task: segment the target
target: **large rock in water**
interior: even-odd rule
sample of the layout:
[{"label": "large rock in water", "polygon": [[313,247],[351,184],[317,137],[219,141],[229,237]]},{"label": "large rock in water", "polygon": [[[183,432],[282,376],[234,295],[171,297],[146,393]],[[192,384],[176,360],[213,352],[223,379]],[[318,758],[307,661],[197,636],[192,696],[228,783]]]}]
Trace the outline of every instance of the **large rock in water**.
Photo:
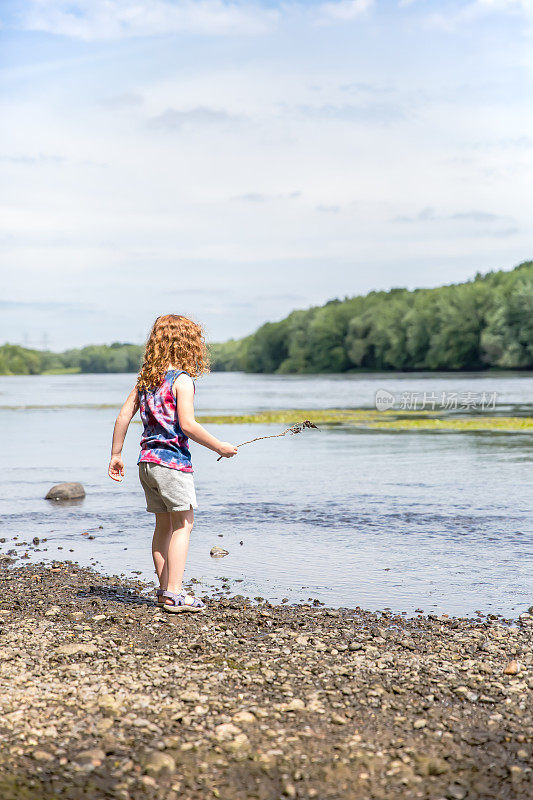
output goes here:
[{"label": "large rock in water", "polygon": [[49,490],[45,497],[45,499],[60,501],[63,500],[68,500],[79,499],[85,497],[85,490],[81,483],[75,482],[65,482],[54,486]]}]

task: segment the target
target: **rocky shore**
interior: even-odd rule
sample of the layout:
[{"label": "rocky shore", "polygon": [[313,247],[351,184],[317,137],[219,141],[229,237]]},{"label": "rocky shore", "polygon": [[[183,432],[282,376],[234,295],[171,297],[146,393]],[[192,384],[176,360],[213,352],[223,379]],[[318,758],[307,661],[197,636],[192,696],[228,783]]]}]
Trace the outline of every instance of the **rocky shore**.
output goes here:
[{"label": "rocky shore", "polygon": [[239,595],[206,599],[208,610],[197,615],[164,615],[144,592],[146,585],[103,575],[70,563],[19,566],[0,562],[0,797],[4,800],[132,798],[263,800],[299,798],[470,800],[528,798],[533,795],[531,760],[533,664],[533,616],[524,614],[515,624],[492,618],[466,619],[424,616],[408,619],[388,613],[252,602]]}]

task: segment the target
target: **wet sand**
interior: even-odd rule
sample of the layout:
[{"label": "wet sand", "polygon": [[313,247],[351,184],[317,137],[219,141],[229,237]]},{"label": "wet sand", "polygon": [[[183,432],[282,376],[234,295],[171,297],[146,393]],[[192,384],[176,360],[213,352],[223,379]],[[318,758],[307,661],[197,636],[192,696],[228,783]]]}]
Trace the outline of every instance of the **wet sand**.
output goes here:
[{"label": "wet sand", "polygon": [[306,798],[468,800],[527,798],[533,795],[531,760],[533,664],[533,616],[526,614],[513,624],[494,618],[461,619],[420,615],[413,619],[355,609],[328,609],[319,606],[257,603],[239,595],[205,598],[209,608],[199,614],[164,614],[145,593],[146,586],[67,563],[21,566],[5,557],[0,563],[0,797],[4,800],[164,798],[170,800]]}]

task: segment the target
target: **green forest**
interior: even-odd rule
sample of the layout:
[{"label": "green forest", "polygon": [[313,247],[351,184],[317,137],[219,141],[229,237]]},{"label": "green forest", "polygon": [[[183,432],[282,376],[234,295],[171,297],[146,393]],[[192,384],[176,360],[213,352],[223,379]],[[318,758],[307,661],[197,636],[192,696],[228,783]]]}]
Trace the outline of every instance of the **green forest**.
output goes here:
[{"label": "green forest", "polygon": [[51,374],[58,373],[115,373],[130,372],[134,373],[138,371],[145,346],[130,344],[114,343],[110,345],[92,345],[79,349],[73,349],[58,353],[24,348],[18,345],[6,344],[0,347],[0,374],[7,375]]},{"label": "green forest", "polygon": [[[286,374],[380,370],[401,371],[434,370],[533,369],[533,262],[528,261],[509,271],[490,272],[467,282],[430,289],[373,291],[363,296],[332,300],[320,307],[294,311],[280,322],[264,324],[254,333],[244,338],[210,345],[212,370]],[[103,373],[108,372],[138,372],[144,346],[116,343],[55,353],[32,350],[9,344],[0,347],[0,374],[35,374],[59,372]]]},{"label": "green forest", "polygon": [[533,261],[520,264],[514,270],[478,274],[473,281],[431,289],[374,291],[364,296],[333,300],[320,307],[294,311],[280,322],[263,324],[252,336],[212,346],[212,357],[214,369],[267,373],[302,373],[343,372],[353,370],[478,370],[490,368],[533,369]]}]

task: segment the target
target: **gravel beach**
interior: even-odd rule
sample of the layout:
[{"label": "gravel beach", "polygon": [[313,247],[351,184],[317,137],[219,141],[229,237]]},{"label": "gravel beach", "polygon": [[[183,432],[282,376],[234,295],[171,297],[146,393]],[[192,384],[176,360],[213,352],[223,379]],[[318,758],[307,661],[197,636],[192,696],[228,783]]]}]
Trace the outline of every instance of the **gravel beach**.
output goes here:
[{"label": "gravel beach", "polygon": [[438,800],[529,798],[533,795],[531,760],[533,664],[533,616],[526,614],[514,622],[493,618],[463,619],[419,615],[411,620],[391,613],[250,601],[239,595],[205,598],[208,608],[200,614],[166,615],[156,607],[144,584],[109,576],[69,563],[21,566],[5,557],[0,564],[1,595],[0,600],[0,797],[4,800],[51,800],[55,798],[164,798],[170,800],[306,798],[356,800],[400,798]]}]

